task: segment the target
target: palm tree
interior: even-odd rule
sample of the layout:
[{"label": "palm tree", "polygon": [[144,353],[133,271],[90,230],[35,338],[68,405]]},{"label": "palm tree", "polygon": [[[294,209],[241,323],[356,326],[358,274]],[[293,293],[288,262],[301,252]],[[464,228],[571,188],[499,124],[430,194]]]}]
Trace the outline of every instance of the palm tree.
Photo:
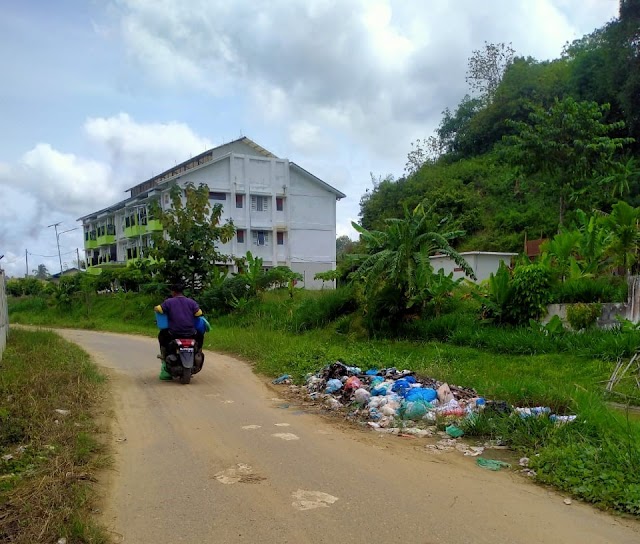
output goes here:
[{"label": "palm tree", "polygon": [[446,221],[434,224],[433,207],[426,209],[423,202],[411,211],[404,205],[404,218],[394,218],[385,220],[386,228],[380,231],[368,230],[352,222],[354,229],[358,231],[367,250],[367,254],[352,256],[359,265],[352,277],[363,282],[365,298],[369,298],[384,288],[394,288],[400,295],[402,300],[398,301],[406,310],[410,305],[410,301],[419,295],[424,288],[424,278],[433,277],[433,268],[429,257],[436,254],[443,254],[448,256],[471,277],[475,277],[472,270],[464,259],[450,244],[456,238],[462,235],[465,231],[440,232]]}]

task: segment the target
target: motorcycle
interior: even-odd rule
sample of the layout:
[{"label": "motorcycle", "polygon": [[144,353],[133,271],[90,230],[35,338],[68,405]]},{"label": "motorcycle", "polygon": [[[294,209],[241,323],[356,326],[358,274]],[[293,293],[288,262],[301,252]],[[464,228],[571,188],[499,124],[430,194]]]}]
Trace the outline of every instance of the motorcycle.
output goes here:
[{"label": "motorcycle", "polygon": [[[181,384],[189,384],[193,375],[201,371],[204,363],[204,355],[202,348],[193,337],[180,337],[173,338],[166,348],[162,346],[159,358],[163,362],[161,374],[161,379],[180,378]],[[156,313],[155,315],[158,328],[163,329],[168,329],[168,320],[165,315]],[[200,332],[204,333],[208,324],[204,318],[199,317],[194,319],[194,327]]]},{"label": "motorcycle", "polygon": [[165,364],[165,368],[172,378],[179,377],[182,384],[189,384],[193,375],[201,371],[204,363],[204,354],[195,339],[191,338],[174,338],[166,349],[161,349],[161,358]]}]

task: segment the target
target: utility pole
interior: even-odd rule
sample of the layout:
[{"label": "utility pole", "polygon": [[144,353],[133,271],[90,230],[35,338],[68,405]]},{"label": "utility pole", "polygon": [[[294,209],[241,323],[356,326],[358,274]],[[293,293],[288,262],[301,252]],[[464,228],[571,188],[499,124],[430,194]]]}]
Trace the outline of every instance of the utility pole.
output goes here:
[{"label": "utility pole", "polygon": [[57,226],[61,224],[61,222],[58,222],[48,226],[47,228],[54,227],[56,236],[57,247],[59,259],[60,269],[60,273],[62,276],[63,269],[62,265],[60,249],[59,242],[59,237],[57,229]]},{"label": "utility pole", "polygon": [[80,264],[79,250],[80,249],[76,248],[77,258],[77,264],[78,270],[82,270],[81,263]]},{"label": "utility pole", "polygon": [[28,264],[28,251],[29,250],[25,249],[25,255],[26,269],[25,278],[28,277],[28,269],[29,271]]}]

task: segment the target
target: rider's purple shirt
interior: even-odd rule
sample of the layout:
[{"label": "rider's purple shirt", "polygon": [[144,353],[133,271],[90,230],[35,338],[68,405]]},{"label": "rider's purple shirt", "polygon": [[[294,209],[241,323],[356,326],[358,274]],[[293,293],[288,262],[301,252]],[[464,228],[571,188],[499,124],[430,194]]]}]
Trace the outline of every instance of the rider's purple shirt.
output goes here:
[{"label": "rider's purple shirt", "polygon": [[169,325],[169,329],[176,334],[187,334],[191,335],[195,334],[194,321],[195,314],[199,309],[198,303],[191,299],[180,295],[167,299],[161,306],[163,311],[168,317]]}]

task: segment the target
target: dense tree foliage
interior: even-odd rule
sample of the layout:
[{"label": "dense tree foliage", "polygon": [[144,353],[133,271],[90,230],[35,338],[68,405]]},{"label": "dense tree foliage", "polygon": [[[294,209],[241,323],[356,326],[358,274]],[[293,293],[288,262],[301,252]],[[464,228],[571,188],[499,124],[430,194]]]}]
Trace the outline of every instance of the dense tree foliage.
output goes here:
[{"label": "dense tree foliage", "polygon": [[184,190],[175,185],[171,191],[172,207],[164,211],[156,202],[152,209],[152,217],[161,221],[165,231],[155,234],[153,247],[148,254],[158,262],[158,270],[162,279],[168,282],[182,281],[186,286],[194,291],[198,291],[210,285],[219,275],[216,265],[231,260],[228,256],[221,254],[217,245],[227,243],[234,235],[235,229],[232,223],[221,224],[222,205],[210,206],[208,185],[202,184],[197,188],[192,184],[187,184]]},{"label": "dense tree foliage", "polygon": [[591,33],[567,45],[558,59],[543,62],[527,56],[516,56],[506,44],[485,44],[485,48],[472,53],[467,74],[470,90],[457,107],[445,110],[440,124],[433,135],[412,143],[403,178],[378,179],[361,200],[360,223],[366,229],[381,229],[389,218],[402,217],[404,205],[413,208],[425,198],[434,204],[433,214],[440,218],[451,216],[454,225],[467,233],[455,241],[457,250],[522,250],[525,238],[553,237],[561,223],[570,224],[577,220],[578,209],[610,213],[618,200],[623,200],[633,207],[640,205],[640,74],[640,0],[621,0],[619,17]]}]

